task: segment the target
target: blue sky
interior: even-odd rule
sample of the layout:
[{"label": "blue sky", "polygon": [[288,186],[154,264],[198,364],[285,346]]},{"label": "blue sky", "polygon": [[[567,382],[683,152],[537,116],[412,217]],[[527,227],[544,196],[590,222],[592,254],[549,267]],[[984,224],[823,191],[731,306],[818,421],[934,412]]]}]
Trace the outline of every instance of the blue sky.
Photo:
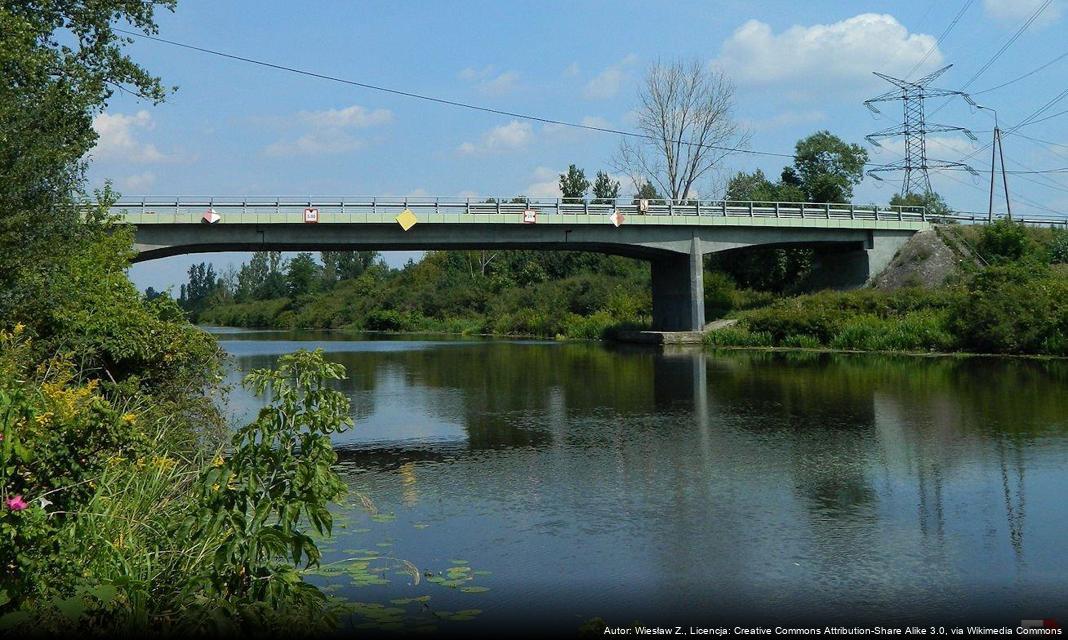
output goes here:
[{"label": "blue sky", "polygon": [[[949,63],[955,64],[936,84],[953,90],[964,86],[1045,0],[673,2],[321,2],[219,2],[180,0],[177,12],[160,15],[160,37],[359,81],[517,112],[620,129],[632,129],[636,87],[645,69],[656,59],[695,58],[728,74],[737,87],[736,117],[752,131],[750,149],[789,153],[797,139],[824,127],[851,142],[899,122],[897,104],[887,104],[881,117],[870,113],[861,102],[891,87],[870,72],[917,76]],[[147,41],[132,44],[133,56],[179,91],[158,107],[118,94],[95,124],[101,137],[89,174],[95,186],[109,178],[126,195],[435,195],[440,196],[555,195],[556,175],[573,162],[591,174],[608,167],[619,142],[613,135],[572,130],[424,102],[272,70]],[[1053,0],[1030,26],[967,90],[978,92],[1013,79],[1067,52],[1065,0]],[[974,98],[997,109],[1003,129],[1021,121],[1068,87],[1068,57],[1019,82]],[[1068,114],[1027,127],[1004,139],[1009,170],[1068,167]],[[989,140],[992,119],[957,99],[929,119],[975,130],[979,144],[956,134],[929,137],[930,156],[956,161]],[[1068,212],[1068,174],[1009,176],[1015,213]],[[174,257],[133,266],[130,274],[139,285],[161,288],[184,281],[187,265],[207,258],[222,267],[246,258],[241,253]],[[963,173],[932,174],[933,185],[957,209],[986,210],[987,183]],[[726,159],[723,173],[758,168],[777,176],[784,159],[736,154]],[[886,202],[895,191],[896,177],[886,184],[867,179],[856,190],[856,202]],[[873,162],[891,162],[899,156],[868,146]],[[959,22],[937,46],[935,41],[966,4]],[[989,169],[987,151],[971,160],[976,169]],[[1068,109],[1067,98],[1049,108],[1047,115]],[[701,191],[713,196],[716,184],[708,183]]]}]

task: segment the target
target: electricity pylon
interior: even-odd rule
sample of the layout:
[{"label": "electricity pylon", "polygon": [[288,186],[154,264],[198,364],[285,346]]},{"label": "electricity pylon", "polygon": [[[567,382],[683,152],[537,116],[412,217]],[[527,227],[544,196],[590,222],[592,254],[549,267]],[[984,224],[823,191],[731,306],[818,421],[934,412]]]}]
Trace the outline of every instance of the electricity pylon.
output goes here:
[{"label": "electricity pylon", "polygon": [[902,196],[912,193],[928,194],[931,190],[928,169],[962,168],[975,175],[979,174],[965,163],[928,159],[925,138],[928,133],[962,132],[973,141],[978,140],[971,131],[963,127],[927,123],[924,108],[924,100],[928,98],[960,95],[970,104],[976,105],[968,95],[960,91],[931,88],[928,85],[953,65],[948,65],[914,81],[900,79],[876,72],[872,73],[895,85],[896,89],[865,101],[865,106],[875,113],[881,113],[872,103],[899,100],[903,102],[904,119],[902,125],[893,127],[867,135],[866,139],[874,146],[881,147],[877,139],[904,136],[904,156],[902,160],[869,170],[867,174],[878,181],[883,179],[878,173],[903,170]]}]

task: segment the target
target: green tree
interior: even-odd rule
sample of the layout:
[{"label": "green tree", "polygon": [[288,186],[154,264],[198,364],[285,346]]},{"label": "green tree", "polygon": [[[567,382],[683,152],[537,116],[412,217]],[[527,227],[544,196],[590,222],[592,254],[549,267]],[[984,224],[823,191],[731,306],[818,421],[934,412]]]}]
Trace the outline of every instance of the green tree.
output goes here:
[{"label": "green tree", "polygon": [[293,259],[289,261],[286,273],[286,286],[287,292],[291,297],[295,297],[308,294],[312,291],[316,280],[320,277],[318,265],[310,253],[300,253]]},{"label": "green tree", "polygon": [[575,200],[585,198],[586,194],[590,187],[590,183],[586,178],[583,170],[578,168],[572,163],[565,174],[560,174],[559,181],[559,187],[565,200]]},{"label": "green tree", "polygon": [[69,3],[52,0],[23,0],[0,3],[0,164],[0,292],[0,318],[12,319],[14,313],[26,318],[37,312],[19,308],[24,304],[35,307],[44,286],[63,276],[64,264],[87,237],[86,220],[73,201],[82,194],[85,158],[96,139],[92,119],[101,111],[114,90],[121,88],[158,103],[167,93],[158,80],[124,54],[123,45],[128,41],[114,31],[122,24],[147,33],[156,33],[155,12],[158,8],[172,9],[175,1],[143,2],[109,0],[87,3]]},{"label": "green tree", "polygon": [[911,207],[924,207],[926,215],[934,217],[944,216],[950,214],[950,209],[941,195],[934,192],[929,192],[925,194],[910,193],[903,195],[898,193],[893,196],[889,203],[892,206]]},{"label": "green tree", "polygon": [[824,129],[797,142],[795,149],[795,169],[802,188],[809,202],[848,202],[852,197],[854,188],[862,180],[864,166],[868,159],[868,152],[859,145],[847,143]]},{"label": "green tree", "polygon": [[658,191],[656,187],[649,181],[644,181],[639,187],[635,195],[634,202],[636,205],[639,200],[659,200],[664,198]]},{"label": "green tree", "polygon": [[773,201],[777,199],[777,186],[769,181],[762,170],[758,169],[752,173],[738,172],[728,181],[724,199],[736,201]]},{"label": "green tree", "polygon": [[593,187],[594,204],[609,204],[614,202],[618,198],[621,186],[619,181],[613,180],[605,171],[598,171]]}]

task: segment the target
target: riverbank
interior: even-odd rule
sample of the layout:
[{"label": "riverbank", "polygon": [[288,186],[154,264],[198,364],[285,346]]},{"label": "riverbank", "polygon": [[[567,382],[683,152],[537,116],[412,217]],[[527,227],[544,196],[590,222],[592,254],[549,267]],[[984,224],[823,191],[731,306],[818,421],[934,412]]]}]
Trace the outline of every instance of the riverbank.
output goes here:
[{"label": "riverbank", "polygon": [[[735,325],[708,333],[703,339],[709,346],[799,348],[875,352],[986,353],[1012,355],[1068,356],[1068,232],[1029,227],[1003,221],[982,227],[947,227],[913,238],[869,289],[804,293],[806,269],[781,270],[777,280],[757,275],[784,260],[807,263],[812,258],[777,250],[738,264],[710,258],[704,281],[706,320],[734,319]],[[183,290],[182,304],[200,322],[243,328],[294,329],[342,329],[346,331],[613,341],[620,333],[647,330],[651,320],[650,273],[646,263],[612,256],[505,251],[501,252],[431,252],[422,261],[391,270],[373,255],[350,254],[351,274],[338,280],[332,264],[341,258],[324,253],[320,268],[308,253],[289,262],[283,274],[281,257],[258,253],[234,278],[217,278],[203,265]]]}]

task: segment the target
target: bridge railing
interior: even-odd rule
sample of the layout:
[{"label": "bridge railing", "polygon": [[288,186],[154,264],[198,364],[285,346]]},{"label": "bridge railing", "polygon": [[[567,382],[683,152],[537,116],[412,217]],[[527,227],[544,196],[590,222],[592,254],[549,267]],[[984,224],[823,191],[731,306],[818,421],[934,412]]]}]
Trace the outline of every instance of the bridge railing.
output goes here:
[{"label": "bridge railing", "polygon": [[[985,214],[958,213],[930,216],[924,207],[861,205],[854,204],[712,200],[685,200],[617,198],[613,199],[523,198],[471,198],[339,196],[298,197],[153,196],[141,198],[125,198],[111,207],[111,212],[130,224],[177,223],[199,223],[208,210],[219,214],[223,223],[303,223],[305,209],[313,208],[318,211],[320,221],[326,223],[376,222],[409,209],[421,220],[433,221],[436,214],[523,216],[529,209],[541,216],[575,216],[600,217],[607,223],[607,216],[618,210],[623,216],[677,216],[849,220],[936,222],[942,221],[985,222]],[[1068,224],[1068,219],[1025,219],[1034,224]]]}]

